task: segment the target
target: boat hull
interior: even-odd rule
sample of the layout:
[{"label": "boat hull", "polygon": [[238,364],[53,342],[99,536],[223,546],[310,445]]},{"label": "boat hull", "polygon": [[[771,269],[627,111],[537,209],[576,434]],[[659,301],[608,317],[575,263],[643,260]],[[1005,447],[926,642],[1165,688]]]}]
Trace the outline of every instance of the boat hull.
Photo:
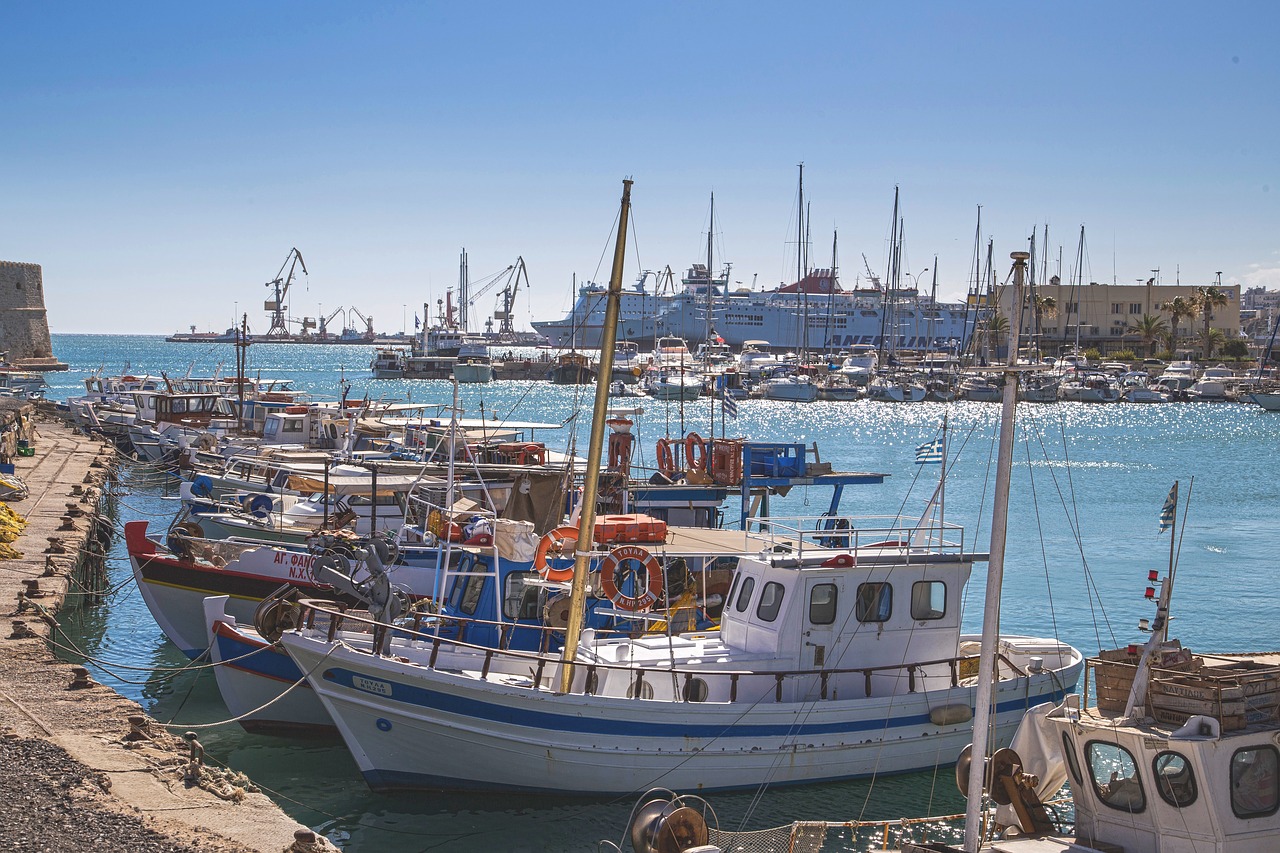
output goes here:
[{"label": "boat hull", "polygon": [[[374,658],[320,638],[290,633],[281,641],[302,670],[317,670],[312,682],[372,789],[517,790],[591,796],[631,793],[658,785],[678,790],[732,790],[768,784],[810,783],[926,769],[951,762],[972,736],[970,724],[934,725],[930,710],[973,703],[972,687],[950,687],[877,698],[773,703],[771,686],[755,683],[762,701],[688,703],[555,693],[558,674],[549,666],[542,674],[542,689],[533,689],[529,675],[446,671],[386,658]],[[1061,698],[1077,679],[1081,663],[1062,671],[1002,682],[997,695],[997,739],[1008,741],[1027,707]]]}]

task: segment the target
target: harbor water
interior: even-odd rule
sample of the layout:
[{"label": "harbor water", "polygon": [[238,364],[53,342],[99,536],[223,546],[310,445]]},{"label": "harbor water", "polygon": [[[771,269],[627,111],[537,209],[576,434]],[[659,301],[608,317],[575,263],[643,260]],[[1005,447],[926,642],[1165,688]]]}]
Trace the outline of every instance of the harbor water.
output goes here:
[{"label": "harbor water", "polygon": [[[1184,500],[1173,539],[1178,561],[1171,633],[1196,652],[1280,650],[1280,624],[1277,620],[1280,482],[1271,463],[1280,433],[1280,416],[1244,404],[1055,404],[1020,404],[1003,602],[1003,631],[1062,639],[1088,653],[1144,639],[1136,624],[1155,610],[1143,596],[1149,570],[1167,571],[1171,535],[1158,533],[1160,509],[1176,479]],[[595,850],[599,838],[621,840],[628,814],[641,794],[604,803],[521,795],[377,794],[368,791],[341,741],[256,737],[233,724],[197,730],[209,756],[247,774],[288,813],[347,851],[503,850],[510,851]],[[725,424],[720,410],[706,400],[684,405],[630,397],[617,402],[645,410],[635,416],[639,465],[653,465],[655,440],[690,432],[812,445],[834,470],[886,472],[885,484],[847,489],[841,512],[848,515],[919,515],[933,492],[942,466],[915,464],[915,449],[947,428],[946,521],[964,525],[966,546],[988,550],[998,404],[738,401],[738,417]],[[134,584],[122,542],[117,542],[110,563],[111,590],[101,603],[61,614],[68,659],[88,658],[95,679],[140,702],[155,719],[181,727],[218,722],[228,716],[209,671],[192,669],[154,624]],[[723,829],[758,829],[802,819],[842,821],[886,819],[963,811],[950,766],[936,772],[717,796],[713,802]],[[317,396],[336,398],[349,382],[349,397],[449,404],[453,386],[443,381],[372,380],[369,369],[372,346],[259,344],[249,350],[252,376],[288,378]],[[179,344],[144,336],[54,335],[54,351],[72,370],[49,376],[51,400],[83,393],[83,378],[93,371],[208,376],[235,363],[229,344]],[[569,424],[535,436],[552,448],[585,447],[593,389],[524,382],[498,382],[459,388],[466,416]],[[118,523],[141,518],[162,529],[178,509],[175,482],[124,466]],[[829,493],[797,488],[772,504],[772,515],[815,518],[827,509]],[[964,600],[966,630],[980,630],[985,565],[978,564]],[[731,500],[725,522],[737,523],[736,507]],[[441,753],[439,773],[446,774],[451,757]]]}]

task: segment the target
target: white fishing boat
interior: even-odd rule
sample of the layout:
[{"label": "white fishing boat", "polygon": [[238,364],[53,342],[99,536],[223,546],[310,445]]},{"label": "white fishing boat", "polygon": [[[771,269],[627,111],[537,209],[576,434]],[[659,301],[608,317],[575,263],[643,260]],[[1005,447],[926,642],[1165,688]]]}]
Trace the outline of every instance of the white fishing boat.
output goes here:
[{"label": "white fishing boat", "polygon": [[[337,612],[327,605],[310,605],[299,630],[283,633],[281,641],[324,703],[369,784],[376,789],[421,788],[539,791],[597,796],[642,790],[653,785],[708,791],[829,780],[934,767],[939,755],[968,741],[976,694],[996,695],[996,736],[1006,735],[1027,707],[1060,698],[1077,679],[1084,662],[1077,650],[1051,639],[1003,636],[992,681],[974,679],[976,638],[961,634],[961,600],[972,563],[986,556],[965,549],[962,529],[933,520],[934,502],[921,519],[845,523],[817,530],[775,522],[762,525],[772,544],[755,557],[740,559],[719,630],[618,637],[579,631],[578,610],[570,608],[564,653],[558,657],[476,648],[469,659],[440,660],[430,636],[400,628],[388,630],[386,653],[362,653],[319,627]],[[641,546],[621,546],[609,552],[600,580],[617,588],[620,608],[652,603],[652,581],[661,570]],[[598,387],[581,525],[592,524],[606,397]],[[591,551],[575,550],[573,601],[583,601]],[[621,250],[617,250],[611,292],[620,290]],[[618,244],[624,241],[628,195],[624,192]]]},{"label": "white fishing boat", "polygon": [[958,390],[958,395],[961,399],[979,402],[999,402],[1003,394],[1003,388],[1001,382],[991,376],[980,374],[970,374],[961,381]]},{"label": "white fishing boat", "polygon": [[1100,372],[1077,372],[1069,373],[1059,386],[1059,399],[1070,402],[1109,403],[1118,401],[1120,393],[1110,377]]},{"label": "white fishing boat", "polygon": [[374,379],[397,379],[403,376],[405,368],[406,351],[402,348],[386,348],[376,348],[370,367]]},{"label": "white fishing boat", "polygon": [[819,387],[811,377],[795,373],[786,373],[778,372],[761,382],[759,386],[764,397],[768,399],[796,402],[812,402],[818,399],[819,393]]},{"label": "white fishing boat", "polygon": [[482,336],[467,335],[463,340],[459,347],[453,369],[453,376],[459,383],[468,384],[489,383],[493,378],[494,372],[492,366],[488,343]]},{"label": "white fishing boat", "polygon": [[883,402],[920,402],[926,399],[927,389],[922,382],[907,374],[879,375],[868,384],[866,393],[867,399]]},{"label": "white fishing boat", "polygon": [[843,359],[838,372],[851,383],[863,386],[867,385],[875,376],[879,366],[879,360],[877,351],[873,346],[853,346],[849,354]]},{"label": "white fishing boat", "polygon": [[1268,412],[1280,411],[1280,391],[1258,391],[1249,395],[1249,400]]}]

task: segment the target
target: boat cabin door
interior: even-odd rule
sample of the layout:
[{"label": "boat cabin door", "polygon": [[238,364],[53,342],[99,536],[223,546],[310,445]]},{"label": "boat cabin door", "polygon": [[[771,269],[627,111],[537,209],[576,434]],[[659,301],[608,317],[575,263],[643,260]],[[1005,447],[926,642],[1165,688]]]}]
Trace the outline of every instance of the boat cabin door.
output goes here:
[{"label": "boat cabin door", "polygon": [[839,666],[839,662],[831,659],[840,633],[840,604],[843,582],[841,577],[807,578],[805,584],[805,599],[803,603],[801,621],[802,642],[800,658],[802,667],[820,670]]}]

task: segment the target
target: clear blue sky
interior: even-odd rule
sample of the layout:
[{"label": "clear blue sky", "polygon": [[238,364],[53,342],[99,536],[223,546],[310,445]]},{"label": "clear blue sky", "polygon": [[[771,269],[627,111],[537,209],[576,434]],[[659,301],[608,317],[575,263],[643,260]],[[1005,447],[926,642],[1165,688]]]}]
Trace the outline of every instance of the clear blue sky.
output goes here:
[{"label": "clear blue sky", "polygon": [[792,278],[797,162],[805,162],[815,259],[827,259],[836,227],[845,284],[862,272],[862,253],[882,272],[895,184],[902,190],[908,272],[939,267],[941,295],[956,298],[967,286],[977,207],[1002,259],[1047,221],[1052,249],[1070,267],[1081,223],[1087,228],[1088,280],[1133,282],[1160,268],[1162,282],[1207,283],[1221,269],[1224,281],[1280,287],[1280,3],[437,3],[11,3],[0,6],[0,103],[8,120],[0,141],[0,258],[42,263],[53,331],[136,332],[225,329],[237,306],[264,332],[261,300],[291,245],[301,249],[311,273],[291,302],[294,316],[353,305],[393,332],[456,281],[458,249],[467,247],[474,279],[526,258],[533,290],[517,304],[518,322],[561,315],[570,302],[570,277],[607,279],[611,229],[624,176],[634,176],[634,241],[628,249],[627,282],[642,268],[683,268],[705,256],[708,196],[716,192],[716,259],[732,261],[734,280],[772,286]]}]

